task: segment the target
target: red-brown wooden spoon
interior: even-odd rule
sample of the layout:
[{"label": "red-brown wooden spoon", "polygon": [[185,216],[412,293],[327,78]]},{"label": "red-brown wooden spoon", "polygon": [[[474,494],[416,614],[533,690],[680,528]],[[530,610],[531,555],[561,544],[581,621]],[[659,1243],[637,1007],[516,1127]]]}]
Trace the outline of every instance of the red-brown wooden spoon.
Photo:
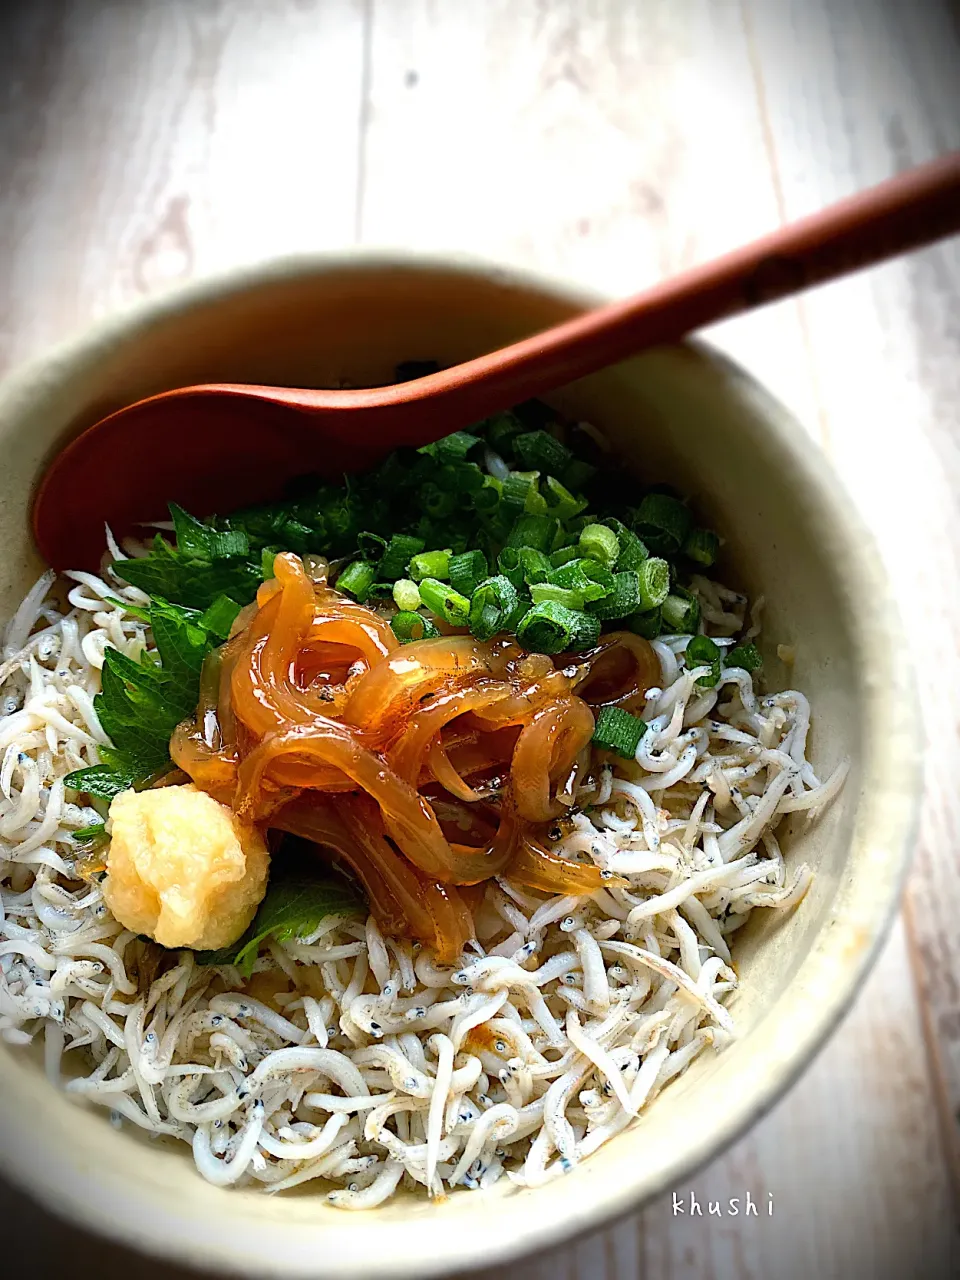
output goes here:
[{"label": "red-brown wooden spoon", "polygon": [[526,399],[543,394],[657,344],[675,341],[710,323],[784,297],[960,231],[960,151],[899,176],[630,298],[584,314],[498,351],[413,381],[365,390],[311,390],[236,384],[215,384],[175,389],[126,407],[85,430],[54,459],[38,487],[33,506],[33,528],[40,551],[53,567],[96,565],[103,551],[105,520],[119,536],[139,522],[164,516],[169,499],[202,516],[278,495],[284,482],[306,473],[336,475],[368,466],[397,445],[422,445]]}]

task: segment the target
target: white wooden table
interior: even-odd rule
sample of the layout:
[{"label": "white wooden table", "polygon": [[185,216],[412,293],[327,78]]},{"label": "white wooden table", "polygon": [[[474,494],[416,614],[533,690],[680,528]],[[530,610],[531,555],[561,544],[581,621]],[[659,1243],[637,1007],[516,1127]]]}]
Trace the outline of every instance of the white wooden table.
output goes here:
[{"label": "white wooden table", "polygon": [[[0,365],[9,367],[98,316],[197,275],[282,252],[369,243],[461,251],[537,267],[623,294],[960,142],[960,27],[952,0],[288,0],[9,0],[0,17]],[[960,761],[960,523],[960,251],[956,242],[718,328],[710,336],[764,379],[830,451],[884,546],[915,638],[922,706],[932,742],[920,844],[906,902],[875,972],[846,1022],[795,1089],[751,1133],[682,1188],[683,1201],[774,1196],[773,1218],[674,1216],[671,1196],[575,1246],[510,1268],[510,1280],[627,1280],[634,1277],[945,1277],[956,1263],[960,1158],[960,796],[955,779]],[[90,1247],[8,1200],[6,1242],[42,1275],[68,1264],[82,1275],[130,1275],[119,1252]]]}]

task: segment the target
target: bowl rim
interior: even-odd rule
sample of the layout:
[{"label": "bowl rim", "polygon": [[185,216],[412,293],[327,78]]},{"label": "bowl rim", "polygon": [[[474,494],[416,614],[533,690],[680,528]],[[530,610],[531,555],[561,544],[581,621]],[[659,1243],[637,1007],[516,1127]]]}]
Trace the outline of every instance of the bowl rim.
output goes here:
[{"label": "bowl rim", "polygon": [[[915,680],[902,624],[875,539],[819,443],[809,437],[791,413],[739,363],[697,337],[680,345],[738,379],[781,449],[792,457],[818,507],[829,517],[824,537],[838,558],[840,578],[857,603],[855,639],[867,666],[863,694],[865,778],[896,775],[898,785],[879,797],[866,824],[872,876],[863,871],[845,890],[844,909],[813,945],[819,970],[832,963],[835,976],[828,998],[804,1009],[804,1019],[786,1051],[775,1027],[786,1015],[775,1006],[752,1033],[766,1068],[742,1100],[735,1099],[704,1136],[652,1179],[638,1177],[599,1196],[582,1195],[564,1205],[565,1217],[512,1215],[510,1228],[485,1235],[464,1259],[464,1237],[456,1232],[439,1232],[428,1257],[385,1257],[376,1275],[423,1277],[503,1264],[538,1249],[551,1249],[633,1212],[720,1155],[784,1095],[811,1063],[850,1008],[889,931],[899,903],[918,827],[923,765],[916,747]],[[198,306],[210,306],[276,284],[348,270],[463,274],[582,309],[602,304],[609,297],[583,283],[458,252],[432,254],[386,245],[291,254],[249,263],[182,284],[85,327],[9,373],[0,384],[0,421],[45,388],[96,362],[116,340],[127,340]],[[0,1166],[7,1177],[59,1218],[137,1251],[203,1271],[290,1278],[317,1275],[316,1255],[300,1236],[278,1258],[274,1240],[268,1258],[248,1240],[233,1242],[201,1232],[196,1218],[173,1221],[162,1213],[144,1220],[103,1205],[72,1182],[66,1163],[46,1164],[33,1146],[26,1117],[2,1121],[19,1140],[10,1149],[0,1142]],[[369,1255],[358,1248],[341,1257],[325,1251],[324,1274],[354,1280],[371,1275]],[[338,1237],[354,1218],[347,1214],[343,1228],[310,1230],[312,1244]],[[779,1003],[797,1004],[795,974]],[[5,1149],[17,1150],[16,1162],[7,1158]]]}]

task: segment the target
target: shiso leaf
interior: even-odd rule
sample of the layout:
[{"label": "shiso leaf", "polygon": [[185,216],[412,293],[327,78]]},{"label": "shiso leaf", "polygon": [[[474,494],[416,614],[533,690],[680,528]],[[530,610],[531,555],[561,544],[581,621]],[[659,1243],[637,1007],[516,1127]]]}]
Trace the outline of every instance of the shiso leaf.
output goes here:
[{"label": "shiso leaf", "polygon": [[314,872],[308,875],[298,871],[279,870],[272,873],[266,893],[249,928],[235,944],[218,950],[194,953],[196,960],[203,965],[234,965],[243,976],[250,978],[262,943],[271,936],[280,942],[309,935],[330,915],[356,915],[364,913],[365,907],[344,880],[331,874],[321,880]]},{"label": "shiso leaf", "polygon": [[68,773],[66,786],[107,801],[126,789],[143,787],[172,769],[168,744],[175,727],[195,710],[198,701],[201,666],[207,654],[220,642],[221,637],[204,626],[199,613],[159,598],[152,600],[147,613],[157,648],[156,655],[142,654],[138,662],[114,648],[105,649],[100,691],[93,703],[104,732],[110,737],[113,746],[101,749],[102,764]]}]

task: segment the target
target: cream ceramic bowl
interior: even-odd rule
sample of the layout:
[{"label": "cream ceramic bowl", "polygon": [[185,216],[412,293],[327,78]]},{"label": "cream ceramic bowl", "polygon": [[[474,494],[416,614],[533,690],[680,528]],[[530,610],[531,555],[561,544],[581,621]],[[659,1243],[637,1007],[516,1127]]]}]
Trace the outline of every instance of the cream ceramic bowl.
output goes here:
[{"label": "cream ceramic bowl", "polygon": [[[913,691],[901,637],[874,546],[826,462],[796,422],[743,371],[699,345],[658,350],[564,390],[554,398],[561,409],[601,425],[637,476],[675,482],[728,539],[726,558],[741,586],[766,598],[764,637],[769,687],[799,686],[813,705],[812,761],[823,776],[846,754],[854,766],[840,797],[809,831],[800,822],[786,843],[789,862],[808,861],[817,870],[814,885],[793,915],[757,912],[735,946],[742,984],[730,1006],[740,1037],[721,1054],[704,1054],[630,1129],[563,1178],[531,1192],[502,1181],[489,1193],[455,1193],[441,1203],[401,1197],[365,1215],[333,1210],[315,1193],[279,1195],[213,1188],[196,1175],[189,1150],[112,1129],[103,1111],[82,1109],[51,1088],[28,1053],[0,1045],[0,1169],[47,1207],[91,1230],[166,1260],[245,1276],[420,1277],[496,1263],[559,1243],[672,1188],[770,1108],[808,1062],[854,998],[894,910],[913,835],[919,788]],[[458,362],[561,320],[597,300],[571,288],[476,264],[351,255],[287,260],[195,285],[102,325],[9,380],[0,391],[0,546],[0,618],[8,617],[40,569],[27,528],[28,499],[44,459],[81,427],[119,406],[162,389],[212,380],[327,386],[385,381],[401,358]],[[792,674],[776,658],[777,642],[796,647]]]}]

